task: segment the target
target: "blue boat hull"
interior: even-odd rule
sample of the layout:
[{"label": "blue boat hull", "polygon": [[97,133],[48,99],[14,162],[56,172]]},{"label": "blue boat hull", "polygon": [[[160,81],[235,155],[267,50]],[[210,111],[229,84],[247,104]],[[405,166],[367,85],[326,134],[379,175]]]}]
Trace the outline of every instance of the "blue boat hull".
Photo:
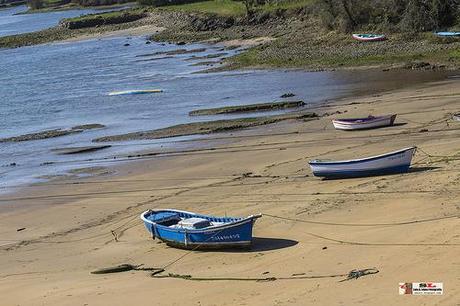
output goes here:
[{"label": "blue boat hull", "polygon": [[228,222],[225,225],[201,229],[203,230],[194,229],[172,228],[158,224],[157,213],[149,215],[147,211],[143,215],[144,225],[153,238],[157,238],[169,245],[175,247],[189,249],[212,249],[235,248],[249,248],[252,243],[252,231],[254,222],[260,216],[253,216],[246,218],[238,218],[216,217],[201,215],[185,212],[171,210],[162,212],[172,212],[186,218],[193,217],[200,217],[215,222]]},{"label": "blue boat hull", "polygon": [[357,170],[337,171],[333,171],[313,172],[314,175],[318,177],[322,177],[330,179],[349,178],[353,178],[384,175],[394,174],[405,173],[409,171],[411,165],[403,165],[394,167],[378,169],[366,170]]},{"label": "blue boat hull", "polygon": [[329,178],[344,178],[363,177],[380,175],[401,173],[408,172],[409,170],[412,158],[416,150],[416,147],[410,147],[404,149],[376,156],[358,159],[339,161],[329,161],[315,160],[308,162],[315,176]]}]

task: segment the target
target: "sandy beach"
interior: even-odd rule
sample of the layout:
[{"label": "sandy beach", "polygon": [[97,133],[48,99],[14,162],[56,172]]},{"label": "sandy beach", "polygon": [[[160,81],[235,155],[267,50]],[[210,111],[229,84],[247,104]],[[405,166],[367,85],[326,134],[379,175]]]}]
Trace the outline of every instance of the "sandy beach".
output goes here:
[{"label": "sandy beach", "polygon": [[[0,305],[294,305],[460,305],[460,261],[458,257],[460,246],[458,188],[460,178],[459,137],[460,123],[449,118],[459,110],[460,85],[453,79],[375,95],[338,101],[315,111],[319,114],[331,114],[307,122],[295,120],[223,134],[216,134],[196,144],[205,149],[147,157],[137,161],[113,166],[116,174],[73,180],[60,180],[22,188],[17,192],[0,197]],[[244,216],[259,213],[266,214],[256,222],[254,246],[250,251],[192,252],[171,248],[150,238],[139,218],[140,212],[154,208],[174,208],[215,215]],[[408,174],[326,181],[313,177],[307,162],[314,158],[346,159],[379,154],[414,145],[420,148]],[[196,277],[257,278],[304,276],[326,276],[321,278],[291,279],[260,282],[235,280],[197,281],[170,278],[154,279],[147,270],[100,275],[89,274],[94,270],[124,263],[141,264],[146,268],[167,266],[164,275],[171,273]],[[396,126],[359,132],[344,132],[333,130],[331,121],[336,111],[345,112],[342,116],[397,113]],[[399,296],[398,282],[443,282],[445,291],[443,296]],[[350,270],[376,267],[380,273],[342,282],[345,276]],[[272,217],[268,215],[301,220],[296,222]]]}]

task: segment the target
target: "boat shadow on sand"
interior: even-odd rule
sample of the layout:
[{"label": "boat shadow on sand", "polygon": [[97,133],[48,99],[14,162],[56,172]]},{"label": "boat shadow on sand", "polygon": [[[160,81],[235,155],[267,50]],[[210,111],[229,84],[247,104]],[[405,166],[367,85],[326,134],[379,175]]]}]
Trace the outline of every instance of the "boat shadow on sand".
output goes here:
[{"label": "boat shadow on sand", "polygon": [[203,249],[197,248],[196,251],[207,252],[216,252],[237,253],[249,253],[269,251],[292,247],[298,244],[298,241],[287,239],[275,238],[271,238],[253,237],[252,244],[250,247],[238,248],[230,248],[208,249]]},{"label": "boat shadow on sand", "polygon": [[414,173],[430,171],[435,170],[442,168],[443,167],[427,166],[425,167],[411,167],[407,173]]},{"label": "boat shadow on sand", "polygon": [[427,166],[425,167],[411,167],[408,171],[403,173],[399,172],[394,173],[376,174],[369,175],[363,176],[347,177],[343,177],[337,176],[339,177],[333,177],[321,178],[322,181],[329,181],[345,179],[349,180],[352,179],[360,179],[368,177],[370,178],[374,177],[393,176],[404,174],[410,174],[414,173],[425,172],[439,169],[442,167]]},{"label": "boat shadow on sand", "polygon": [[259,252],[275,250],[291,247],[292,247],[298,244],[298,241],[288,239],[274,238],[269,238],[255,237],[254,236],[252,245],[250,249],[246,250],[241,250],[239,251],[248,252]]}]

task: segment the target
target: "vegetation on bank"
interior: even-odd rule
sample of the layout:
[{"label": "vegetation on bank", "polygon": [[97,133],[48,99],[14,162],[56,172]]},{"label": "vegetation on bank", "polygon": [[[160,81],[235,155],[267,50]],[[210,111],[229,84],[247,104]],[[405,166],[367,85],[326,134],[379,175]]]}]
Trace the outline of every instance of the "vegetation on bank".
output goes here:
[{"label": "vegetation on bank", "polygon": [[60,26],[64,27],[68,29],[77,29],[107,25],[118,24],[130,22],[138,20],[147,16],[147,14],[141,11],[137,10],[132,10],[130,11],[122,11],[108,12],[100,14],[93,14],[64,19],[60,21]]},{"label": "vegetation on bank", "polygon": [[163,6],[161,9],[171,11],[178,11],[192,13],[201,13],[214,14],[224,16],[242,16],[246,13],[244,4],[241,2],[230,0],[220,0],[216,1],[208,1],[196,2],[179,5],[175,5]]},{"label": "vegetation on bank", "polygon": [[[174,4],[176,1],[172,1],[173,4],[165,5],[158,5],[164,10],[188,12],[191,13],[203,13],[237,17],[247,15],[249,10],[250,13],[271,12],[278,10],[284,10],[300,8],[311,4],[314,0],[295,0],[269,1],[258,4],[247,4],[249,1],[221,0],[210,0],[206,1],[193,1],[189,3],[179,4]],[[141,4],[145,1],[151,1],[149,0],[139,0]]]},{"label": "vegetation on bank", "polygon": [[[312,69],[335,68],[354,66],[388,66],[395,65],[413,69],[456,68],[460,67],[460,59],[457,55],[460,44],[460,38],[442,39],[435,36],[432,32],[437,30],[460,29],[460,8],[454,0],[439,1],[429,0],[404,1],[400,0],[314,0],[242,1],[238,10],[231,7],[232,1],[222,2],[217,0],[170,6],[166,9],[218,14],[212,7],[221,2],[220,10],[225,10],[225,16],[231,16],[236,20],[231,28],[222,27],[218,29],[211,27],[206,31],[191,31],[187,29],[180,31],[165,31],[156,38],[160,40],[185,41],[204,40],[214,38],[220,40],[247,39],[263,36],[276,37],[274,41],[248,50],[226,61],[234,68],[251,67],[302,67]],[[389,39],[383,42],[365,43],[354,41],[351,37],[351,32],[374,32],[387,34]],[[241,13],[244,3],[252,2],[246,8],[245,13]]]}]

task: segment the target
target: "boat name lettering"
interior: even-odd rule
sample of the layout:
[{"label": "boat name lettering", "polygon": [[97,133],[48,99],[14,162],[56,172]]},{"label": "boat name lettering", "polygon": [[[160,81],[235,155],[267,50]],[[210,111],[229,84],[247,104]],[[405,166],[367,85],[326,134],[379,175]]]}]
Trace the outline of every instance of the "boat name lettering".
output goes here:
[{"label": "boat name lettering", "polygon": [[227,235],[217,236],[213,237],[212,240],[216,240],[220,241],[222,240],[239,239],[240,237],[240,235],[238,234],[230,234],[232,235]]}]

